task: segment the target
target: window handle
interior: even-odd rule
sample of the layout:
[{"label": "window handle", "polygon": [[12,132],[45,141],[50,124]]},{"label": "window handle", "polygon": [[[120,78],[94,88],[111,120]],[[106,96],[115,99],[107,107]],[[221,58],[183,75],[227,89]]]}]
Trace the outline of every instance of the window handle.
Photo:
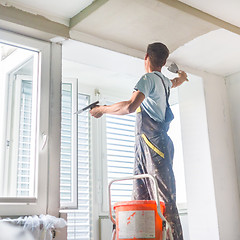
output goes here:
[{"label": "window handle", "polygon": [[42,151],[45,147],[47,143],[48,137],[45,133],[42,133],[42,145],[41,149]]}]

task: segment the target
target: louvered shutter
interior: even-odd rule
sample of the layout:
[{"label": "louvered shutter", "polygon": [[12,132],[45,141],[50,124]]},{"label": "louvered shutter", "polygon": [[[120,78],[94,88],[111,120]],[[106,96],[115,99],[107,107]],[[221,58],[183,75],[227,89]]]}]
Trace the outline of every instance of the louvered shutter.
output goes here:
[{"label": "louvered shutter", "polygon": [[[90,175],[89,137],[89,115],[87,111],[79,115],[78,116],[78,125],[76,134],[78,143],[77,148],[78,170],[78,209],[74,210],[68,210],[67,215],[67,224],[68,222],[67,237],[68,240],[89,240],[91,233],[91,225],[90,214],[91,210],[90,205],[91,202]],[[72,146],[71,143],[72,135],[71,131],[72,125],[71,117],[73,113],[71,112],[72,104],[72,84],[63,83],[62,100],[62,126],[61,149],[61,201],[70,201],[72,187],[71,182],[71,150]],[[81,94],[78,94],[78,109],[81,109],[89,104],[89,96]]]},{"label": "louvered shutter", "polygon": [[[113,115],[106,115],[106,124],[107,146],[107,161],[108,181],[109,183],[112,179],[119,178],[133,175],[134,155],[135,133],[135,114],[131,114],[123,116]],[[132,181],[125,181],[123,182],[118,182],[113,184],[111,189],[112,205],[116,202],[130,200],[132,192]]]},{"label": "louvered shutter", "polygon": [[[87,111],[79,115],[78,116],[78,210],[75,210],[68,213],[68,240],[90,240],[91,230],[91,200],[90,177],[90,158],[89,154],[90,150],[89,140],[89,126],[90,128],[89,119],[89,115]],[[89,104],[89,96],[86,95],[78,94],[78,109],[81,109],[85,107]]]},{"label": "louvered shutter", "polygon": [[62,97],[61,120],[61,167],[60,190],[60,196],[61,204],[69,202],[71,202],[72,192],[72,162],[71,164],[72,156],[72,114],[73,116],[72,109],[72,85],[68,83],[64,83],[63,85],[62,83]]},{"label": "louvered shutter", "polygon": [[31,133],[32,111],[32,81],[22,80],[21,85],[21,90],[20,111],[19,134],[18,144],[18,148],[17,175],[17,196],[30,196],[30,191],[33,192],[30,185],[32,181],[30,181],[31,176],[31,160],[30,162],[31,154]]}]

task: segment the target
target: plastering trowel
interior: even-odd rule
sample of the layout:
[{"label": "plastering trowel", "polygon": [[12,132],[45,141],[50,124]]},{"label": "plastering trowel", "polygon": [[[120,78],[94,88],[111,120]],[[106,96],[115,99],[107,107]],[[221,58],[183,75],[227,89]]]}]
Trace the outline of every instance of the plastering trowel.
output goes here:
[{"label": "plastering trowel", "polygon": [[174,63],[173,63],[167,68],[168,70],[169,71],[173,73],[178,73],[179,71],[179,70],[178,66]]},{"label": "plastering trowel", "polygon": [[[173,63],[167,68],[168,70],[169,71],[173,73],[180,73],[180,71],[178,67],[175,63]],[[187,79],[186,77],[186,81],[190,81]]]},{"label": "plastering trowel", "polygon": [[95,107],[99,102],[100,101],[95,101],[97,102],[92,103],[80,110],[74,113],[75,114],[80,114],[85,111],[89,109],[91,109]]}]

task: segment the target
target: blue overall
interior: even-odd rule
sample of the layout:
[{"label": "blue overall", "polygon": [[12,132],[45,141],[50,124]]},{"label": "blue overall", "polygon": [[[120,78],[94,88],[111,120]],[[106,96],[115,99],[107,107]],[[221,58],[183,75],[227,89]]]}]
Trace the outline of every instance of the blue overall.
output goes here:
[{"label": "blue overall", "polygon": [[[158,122],[154,120],[141,108],[137,109],[136,120],[136,133],[135,156],[134,173],[135,175],[142,174],[150,174],[156,178],[158,183],[160,199],[165,202],[166,208],[165,217],[172,227],[174,240],[183,240],[181,225],[178,212],[176,205],[176,196],[175,179],[172,166],[173,165],[174,147],[172,141],[167,133],[170,123],[173,118],[168,102],[168,96],[166,96],[167,106],[165,120],[164,122]],[[154,199],[154,195],[152,183],[149,179],[139,179],[134,181],[133,192],[133,199],[138,200],[150,200]]]}]

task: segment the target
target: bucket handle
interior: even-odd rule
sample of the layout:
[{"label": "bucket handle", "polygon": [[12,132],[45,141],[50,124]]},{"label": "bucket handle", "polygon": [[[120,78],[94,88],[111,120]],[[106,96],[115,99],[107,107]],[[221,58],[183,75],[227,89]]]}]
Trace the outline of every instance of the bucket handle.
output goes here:
[{"label": "bucket handle", "polygon": [[158,192],[158,184],[156,178],[149,174],[142,174],[138,175],[134,175],[130,177],[120,178],[115,179],[109,182],[108,189],[109,207],[109,217],[112,222],[112,223],[116,225],[116,222],[112,215],[111,196],[111,185],[115,182],[119,181],[132,180],[136,179],[149,178],[153,181],[154,185],[155,200],[157,205],[157,210],[158,214],[162,220],[163,224],[163,238],[161,239],[165,240],[166,238],[167,231],[168,229],[169,233],[170,240],[173,240],[172,232],[171,227],[167,220],[166,219],[163,215],[160,209],[160,204]]},{"label": "bucket handle", "polygon": [[162,214],[160,209],[160,205],[158,192],[158,188],[157,181],[152,175],[148,174],[142,174],[140,175],[134,175],[130,177],[122,178],[115,179],[110,182],[108,187],[109,205],[109,217],[113,224],[116,224],[116,222],[112,215],[111,197],[111,186],[114,182],[128,180],[140,179],[145,178],[149,178],[153,181],[154,185],[154,191],[155,199],[157,206],[157,210],[159,215],[162,220],[162,221],[166,221],[165,217]]}]

